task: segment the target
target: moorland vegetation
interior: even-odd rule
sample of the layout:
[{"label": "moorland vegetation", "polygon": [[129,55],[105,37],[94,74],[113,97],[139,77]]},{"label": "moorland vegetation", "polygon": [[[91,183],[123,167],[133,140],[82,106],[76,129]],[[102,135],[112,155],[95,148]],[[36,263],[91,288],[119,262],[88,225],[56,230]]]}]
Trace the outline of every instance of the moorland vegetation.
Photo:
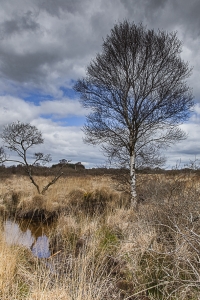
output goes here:
[{"label": "moorland vegetation", "polygon": [[[0,299],[56,300],[60,299],[69,300],[138,299],[147,300],[151,299],[162,300],[168,299],[199,300],[199,284],[200,264],[199,260],[200,244],[200,179],[198,171],[170,171],[163,173],[150,172],[138,173],[137,190],[141,200],[137,211],[130,208],[129,193],[121,189],[121,184],[113,174],[102,174],[102,170],[90,170],[97,173],[90,174],[83,170],[75,172],[71,169],[71,175],[61,177],[56,184],[51,186],[45,195],[39,195],[27,175],[13,174],[1,177],[0,188],[1,202],[0,209],[1,213],[0,256]],[[38,211],[42,212],[41,222],[54,222],[49,238],[51,257],[40,259],[34,256],[29,248],[19,245],[10,245],[6,243],[3,231],[3,220],[8,216],[20,220],[35,213],[38,218]],[[49,181],[48,176],[37,175],[37,179],[42,187]]]}]

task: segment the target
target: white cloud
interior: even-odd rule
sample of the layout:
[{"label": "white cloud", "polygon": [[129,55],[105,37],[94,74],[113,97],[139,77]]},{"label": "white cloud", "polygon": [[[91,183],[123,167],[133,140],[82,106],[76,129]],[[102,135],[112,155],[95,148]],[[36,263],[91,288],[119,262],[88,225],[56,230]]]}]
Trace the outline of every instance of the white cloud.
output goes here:
[{"label": "white cloud", "polygon": [[[71,99],[64,96],[61,87],[70,87],[73,80],[85,75],[86,66],[95,55],[100,51],[103,40],[116,22],[126,19],[137,23],[142,22],[150,28],[158,28],[170,31],[178,30],[178,36],[183,42],[183,50],[182,57],[193,66],[193,73],[188,82],[193,88],[195,100],[200,102],[200,21],[199,15],[200,7],[199,0],[188,1],[184,0],[140,0],[97,0],[93,1],[85,0],[42,0],[0,0],[1,9],[0,14],[0,101],[0,127],[10,122],[18,120],[34,124],[42,131],[45,138],[44,148],[51,149],[56,158],[65,155],[77,160],[83,160],[87,162],[102,162],[103,156],[95,148],[85,145],[82,141],[82,132],[80,127],[63,125],[59,122],[60,118],[72,116],[84,116],[86,112],[80,105],[77,99]],[[169,157],[169,162],[173,164],[177,157],[185,159],[199,153],[199,140],[198,135],[200,107],[196,105],[192,116],[188,123],[182,126],[188,133],[188,140],[178,144],[166,152]],[[36,105],[22,99],[35,93],[44,95],[44,100]],[[51,95],[52,100],[45,99],[45,94]],[[34,96],[29,98],[34,101]],[[48,115],[48,119],[44,117]]]},{"label": "white cloud", "polygon": [[73,116],[84,116],[85,111],[77,100],[71,100],[66,98],[55,101],[43,101],[38,105],[34,105],[34,103],[27,102],[21,99],[8,96],[2,96],[0,99],[0,125],[1,131],[4,125],[17,121],[26,123],[27,122],[35,126],[41,131],[44,138],[45,143],[31,149],[31,153],[39,151],[52,154],[53,163],[57,163],[61,158],[69,159],[75,162],[80,161],[91,167],[102,164],[104,159],[98,148],[84,144],[83,139],[83,133],[80,127],[76,126],[63,126],[59,125],[59,122],[55,122],[42,116],[53,114],[59,119],[73,114]]},{"label": "white cloud", "polygon": [[175,145],[169,148],[166,152],[166,157],[168,157],[167,165],[170,166],[175,166],[177,162],[182,162],[182,166],[189,163],[190,161],[194,161],[196,159],[194,158],[200,159],[200,141],[199,137],[200,121],[200,105],[196,104],[194,107],[194,111],[191,116],[187,123],[185,123],[180,126],[182,130],[184,130],[187,134],[187,139],[175,144]]},{"label": "white cloud", "polygon": [[41,115],[52,115],[57,116],[58,120],[64,117],[66,118],[71,115],[76,116],[84,116],[86,113],[86,109],[83,108],[77,99],[72,100],[68,98],[63,98],[59,100],[49,101],[51,100],[41,101],[38,106],[32,102],[28,102],[22,99],[9,96],[0,96],[0,108],[1,106],[0,115],[0,125],[1,127],[7,124],[18,120],[22,122],[30,122],[37,118]]},{"label": "white cloud", "polygon": [[0,108],[1,106],[0,115],[0,127],[12,122],[15,121],[19,120],[25,122],[29,122],[36,117],[37,117],[38,113],[38,107],[33,104],[29,103],[27,103],[19,98],[15,98],[10,96],[1,96],[0,99]]},{"label": "white cloud", "polygon": [[76,99],[71,100],[67,98],[63,98],[62,100],[52,101],[44,101],[40,103],[40,113],[47,114],[53,114],[58,116],[58,118],[61,117],[66,117],[70,115],[79,116],[84,116],[86,113],[86,109],[83,108],[78,100],[79,99],[75,100]]}]

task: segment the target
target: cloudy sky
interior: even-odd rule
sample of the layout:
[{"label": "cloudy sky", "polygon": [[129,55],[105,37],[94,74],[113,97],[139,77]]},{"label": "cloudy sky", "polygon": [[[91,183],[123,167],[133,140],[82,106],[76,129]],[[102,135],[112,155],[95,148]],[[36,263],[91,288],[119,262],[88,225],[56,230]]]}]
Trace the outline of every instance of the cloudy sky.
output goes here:
[{"label": "cloudy sky", "polygon": [[173,166],[180,160],[185,163],[196,158],[200,158],[200,140],[199,136],[200,118],[200,0],[194,0],[69,0],[0,0],[0,121],[0,132],[4,125],[17,120],[30,123],[42,131],[45,141],[40,150],[52,154],[54,163],[63,158],[72,160],[74,162],[81,161],[88,167],[104,165],[105,158],[97,147],[85,145],[82,140],[83,136],[81,129],[84,123],[86,112],[79,104],[78,95],[74,94],[72,87],[75,81],[84,75],[86,67],[90,61],[101,49],[102,42],[115,23],[127,19],[136,23],[142,22],[150,28],[159,29],[178,32],[178,36],[183,42],[183,49],[182,56],[184,60],[188,61],[193,68],[193,72],[188,82],[192,88],[196,104],[190,120],[181,126],[188,134],[188,139],[169,149],[165,154],[168,159],[166,167]]}]

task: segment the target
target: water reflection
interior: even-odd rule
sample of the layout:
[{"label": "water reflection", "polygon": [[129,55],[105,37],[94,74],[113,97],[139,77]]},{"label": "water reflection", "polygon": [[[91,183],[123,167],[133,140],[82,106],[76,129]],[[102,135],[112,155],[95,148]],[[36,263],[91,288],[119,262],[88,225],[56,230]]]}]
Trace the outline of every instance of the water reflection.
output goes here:
[{"label": "water reflection", "polygon": [[51,254],[50,255],[49,245],[49,241],[47,236],[45,235],[38,237],[34,244],[33,245],[31,249],[33,254],[38,257],[41,258],[48,258]]},{"label": "water reflection", "polygon": [[22,221],[18,223],[16,221],[8,220],[4,222],[4,232],[5,238],[7,243],[12,244],[16,244],[25,246],[31,250],[33,254],[34,255],[40,258],[48,258],[51,254],[49,248],[49,242],[48,235],[50,230],[50,226],[48,225],[31,223],[27,221]]}]

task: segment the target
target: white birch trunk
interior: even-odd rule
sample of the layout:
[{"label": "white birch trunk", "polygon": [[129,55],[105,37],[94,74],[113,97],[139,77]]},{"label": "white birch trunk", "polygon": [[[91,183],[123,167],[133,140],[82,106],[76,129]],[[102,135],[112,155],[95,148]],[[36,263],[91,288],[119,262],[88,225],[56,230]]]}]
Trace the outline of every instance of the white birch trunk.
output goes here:
[{"label": "white birch trunk", "polygon": [[136,181],[135,164],[135,153],[133,153],[130,157],[130,184],[131,200],[131,206],[132,208],[136,208],[137,206],[137,200],[136,185]]}]

